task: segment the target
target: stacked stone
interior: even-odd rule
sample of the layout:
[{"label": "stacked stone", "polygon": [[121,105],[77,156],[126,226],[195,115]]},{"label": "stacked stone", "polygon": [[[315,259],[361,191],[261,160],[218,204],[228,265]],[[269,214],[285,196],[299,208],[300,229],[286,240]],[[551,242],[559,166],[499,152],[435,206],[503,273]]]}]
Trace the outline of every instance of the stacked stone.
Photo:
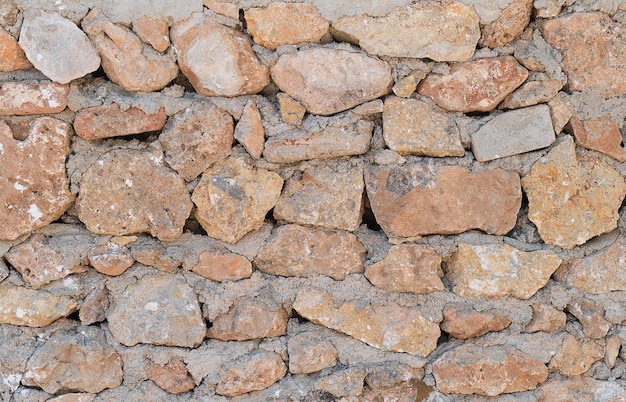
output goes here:
[{"label": "stacked stone", "polygon": [[322,0],[307,3],[162,0],[119,5],[114,2],[37,2],[7,0],[0,9],[0,396],[17,401],[180,400],[407,400],[456,401],[514,393],[515,400],[626,400],[626,311],[626,244],[620,212],[626,189],[621,127],[626,114],[626,7],[605,1],[567,2],[560,0],[462,0],[446,2],[360,2],[350,5]]}]

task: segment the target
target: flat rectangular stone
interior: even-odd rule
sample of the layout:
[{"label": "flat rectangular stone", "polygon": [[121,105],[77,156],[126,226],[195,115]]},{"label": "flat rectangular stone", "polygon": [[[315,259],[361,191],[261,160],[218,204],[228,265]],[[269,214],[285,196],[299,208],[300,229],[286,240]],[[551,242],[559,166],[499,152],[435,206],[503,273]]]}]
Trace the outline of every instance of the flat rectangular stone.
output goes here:
[{"label": "flat rectangular stone", "polygon": [[69,85],[64,85],[53,82],[44,82],[36,84],[17,82],[9,82],[5,83],[0,86],[0,116],[58,113],[65,109],[67,102],[67,96],[69,92]]}]

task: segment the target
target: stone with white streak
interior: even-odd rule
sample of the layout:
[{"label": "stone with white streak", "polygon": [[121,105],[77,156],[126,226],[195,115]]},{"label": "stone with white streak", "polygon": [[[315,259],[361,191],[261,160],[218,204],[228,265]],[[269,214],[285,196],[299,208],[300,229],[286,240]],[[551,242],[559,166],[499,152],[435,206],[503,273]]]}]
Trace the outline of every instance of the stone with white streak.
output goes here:
[{"label": "stone with white streak", "polygon": [[40,290],[35,290],[4,283],[0,285],[0,298],[3,302],[0,306],[0,324],[6,324],[33,327],[45,327],[57,319],[68,316],[77,310],[78,305],[76,301],[66,296],[58,296],[46,291]]},{"label": "stone with white streak", "polygon": [[67,97],[70,90],[69,86],[47,81],[41,81],[37,83],[15,82],[5,82],[0,85],[0,116],[42,114],[57,113],[63,111],[67,105]]}]

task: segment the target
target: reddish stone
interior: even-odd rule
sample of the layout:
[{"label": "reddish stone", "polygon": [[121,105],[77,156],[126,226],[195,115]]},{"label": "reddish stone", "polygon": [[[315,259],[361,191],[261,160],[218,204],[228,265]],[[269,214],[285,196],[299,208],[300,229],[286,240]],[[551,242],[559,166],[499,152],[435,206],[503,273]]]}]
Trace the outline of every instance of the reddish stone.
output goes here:
[{"label": "reddish stone", "polygon": [[456,304],[446,305],[443,310],[444,319],[440,326],[441,330],[446,332],[458,339],[466,339],[480,336],[492,331],[500,331],[506,328],[510,325],[511,321],[497,313],[491,311],[481,312],[476,311],[470,303],[458,303]]},{"label": "reddish stone", "polygon": [[604,310],[603,306],[595,303],[588,299],[582,297],[578,297],[571,300],[566,309],[579,320],[583,327],[583,331],[586,337],[594,339],[600,339],[604,338],[611,327],[611,323],[604,318]]},{"label": "reddish stone", "polygon": [[551,306],[545,304],[533,303],[531,305],[533,312],[532,318],[525,328],[525,332],[536,332],[538,331],[553,332],[560,329],[564,329],[566,324],[566,315],[564,312],[557,310]]},{"label": "reddish stone", "polygon": [[160,20],[156,20],[144,15],[139,17],[135,22],[134,20],[133,28],[137,34],[144,42],[149,44],[156,50],[163,53],[170,45],[168,24]]},{"label": "reddish stone", "polygon": [[67,104],[67,96],[70,90],[69,85],[64,85],[52,82],[43,81],[36,84],[32,84],[19,82],[9,82],[3,83],[0,87],[0,116],[17,115],[45,114],[56,113],[63,111]]},{"label": "reddish stone", "polygon": [[184,363],[181,358],[176,358],[164,366],[156,365],[158,364],[151,364],[146,367],[147,377],[162,389],[172,394],[177,394],[189,391],[195,387],[195,384]]},{"label": "reddish stone", "polygon": [[603,116],[595,119],[583,121],[573,116],[569,121],[569,128],[573,134],[578,144],[586,148],[597,151],[610,157],[622,163],[626,161],[626,151],[621,147],[622,135],[617,124],[607,116]]},{"label": "reddish stone", "polygon": [[5,72],[32,68],[31,64],[13,36],[8,33],[0,26],[0,71]]},{"label": "reddish stone", "polygon": [[287,371],[286,367],[280,356],[276,353],[267,351],[262,349],[258,349],[252,353],[244,356],[232,362],[225,364],[219,372],[220,381],[215,390],[217,394],[231,397],[257,390],[265,389],[283,377]]},{"label": "reddish stone", "polygon": [[234,281],[250,277],[252,274],[252,266],[249,260],[245,257],[231,252],[222,246],[217,246],[213,249],[202,251],[198,256],[198,263],[191,268],[193,272],[203,277],[217,282]]},{"label": "reddish stone", "polygon": [[148,114],[137,108],[132,107],[125,110],[121,110],[119,104],[113,103],[106,106],[101,106],[86,108],[79,111],[76,116],[74,122],[74,129],[77,135],[85,139],[89,140],[129,135],[160,130],[164,127],[167,119],[164,108],[160,108],[155,114]]},{"label": "reddish stone", "polygon": [[125,272],[135,261],[131,254],[129,249],[125,247],[121,247],[114,243],[109,242],[108,244],[96,246],[88,252],[88,256],[90,263],[97,271],[110,276],[118,276]]}]

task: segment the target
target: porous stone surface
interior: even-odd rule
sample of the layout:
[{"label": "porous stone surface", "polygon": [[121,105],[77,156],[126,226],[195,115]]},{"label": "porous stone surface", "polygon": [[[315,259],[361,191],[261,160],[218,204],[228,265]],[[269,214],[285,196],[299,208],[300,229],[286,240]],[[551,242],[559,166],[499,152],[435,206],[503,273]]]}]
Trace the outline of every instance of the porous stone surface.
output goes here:
[{"label": "porous stone surface", "polygon": [[247,393],[251,391],[265,389],[277,381],[285,375],[287,369],[280,355],[276,353],[259,349],[251,354],[229,364],[224,366],[220,371],[220,377],[222,382],[216,388],[216,393],[222,395],[231,397]]},{"label": "porous stone surface", "polygon": [[23,50],[19,47],[18,43],[14,37],[0,27],[0,71],[5,72],[26,69],[32,67]]},{"label": "porous stone surface", "polygon": [[198,256],[198,263],[191,268],[193,272],[203,277],[217,282],[234,281],[252,276],[252,267],[251,263],[246,257],[230,252],[224,246],[216,245],[213,247],[202,251]]},{"label": "porous stone surface", "polygon": [[299,102],[292,98],[288,95],[281,92],[277,94],[277,98],[279,105],[282,120],[287,123],[291,124],[295,126],[301,126],[303,122],[304,117],[306,113],[306,108]]},{"label": "porous stone surface", "polygon": [[480,312],[476,311],[469,303],[457,303],[444,306],[443,312],[443,320],[440,326],[441,330],[446,332],[458,339],[466,339],[481,336],[489,332],[501,331],[509,326],[512,321],[495,312],[490,311]]},{"label": "porous stone surface", "polygon": [[589,120],[581,120],[576,117],[572,117],[569,121],[569,125],[576,140],[576,143],[586,148],[597,151],[614,159],[621,163],[626,162],[626,151],[622,146],[622,136],[618,124],[612,120],[607,116],[602,116],[598,118]]},{"label": "porous stone surface", "polygon": [[5,324],[33,327],[44,327],[48,325],[59,318],[66,317],[77,310],[77,302],[66,296],[58,296],[46,291],[29,289],[24,287],[2,283],[0,286],[0,296],[3,300],[3,304],[0,308],[0,323]]},{"label": "porous stone surface", "polygon": [[4,82],[0,87],[0,116],[21,115],[28,115],[52,113],[57,113],[63,111],[67,105],[67,96],[69,92],[69,86],[47,81],[39,81],[38,83],[20,82]]},{"label": "porous stone surface", "polygon": [[85,139],[90,140],[137,134],[160,130],[165,126],[167,119],[164,108],[160,108],[158,112],[149,114],[144,112],[140,109],[132,107],[125,110],[121,109],[120,105],[115,103],[105,106],[100,106],[82,109],[76,115],[73,126],[77,135]]}]

